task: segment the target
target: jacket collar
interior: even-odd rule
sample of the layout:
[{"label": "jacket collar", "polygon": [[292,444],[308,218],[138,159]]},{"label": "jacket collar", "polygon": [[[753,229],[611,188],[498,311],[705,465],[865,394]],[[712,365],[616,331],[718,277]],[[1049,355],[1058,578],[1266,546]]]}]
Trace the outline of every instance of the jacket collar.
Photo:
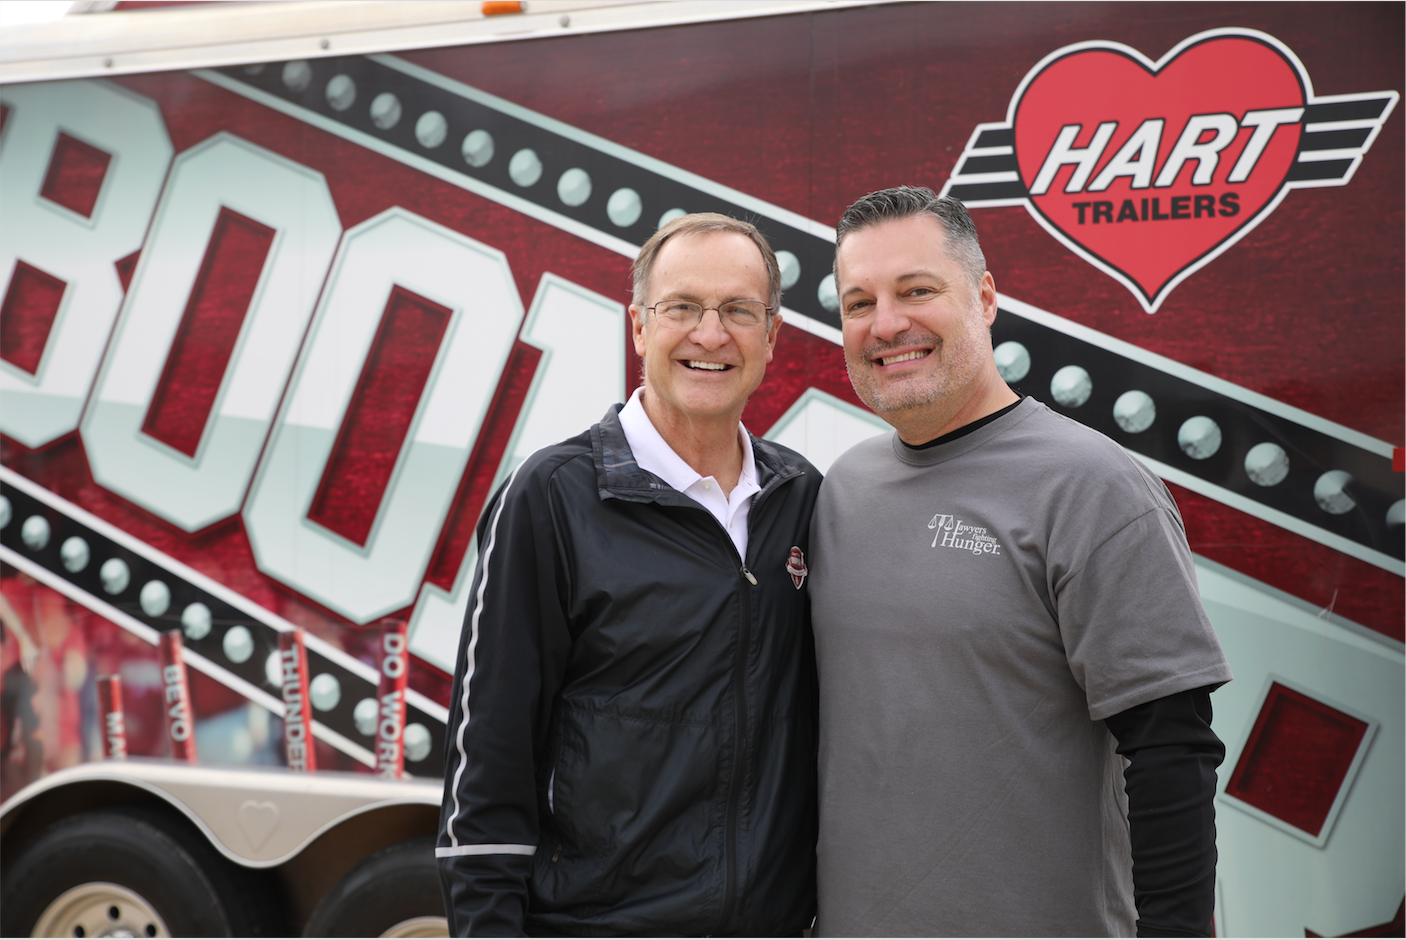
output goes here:
[{"label": "jacket collar", "polygon": [[[691,499],[678,492],[654,475],[640,468],[630,448],[619,419],[622,404],[616,403],[609,408],[599,423],[591,427],[591,438],[598,482],[599,495],[602,499],[617,498],[638,502],[652,501],[673,504],[694,504]],[[785,460],[780,452],[768,442],[748,433],[752,446],[760,492],[755,498],[760,498],[776,485],[804,472],[800,467]]]}]

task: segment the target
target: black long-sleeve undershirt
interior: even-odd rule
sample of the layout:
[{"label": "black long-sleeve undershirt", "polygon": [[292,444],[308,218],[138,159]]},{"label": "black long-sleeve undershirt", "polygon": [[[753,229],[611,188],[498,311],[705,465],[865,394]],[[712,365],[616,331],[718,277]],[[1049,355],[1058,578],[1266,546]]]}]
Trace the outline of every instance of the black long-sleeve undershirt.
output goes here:
[{"label": "black long-sleeve undershirt", "polygon": [[1216,769],[1225,757],[1225,747],[1212,730],[1211,686],[1175,694],[1139,705],[1104,720],[1118,742],[1117,752],[1131,761],[1124,773],[1130,826],[1135,902],[1138,910],[1137,933],[1139,937],[1212,936],[1216,856],[1214,802],[1217,784]]}]

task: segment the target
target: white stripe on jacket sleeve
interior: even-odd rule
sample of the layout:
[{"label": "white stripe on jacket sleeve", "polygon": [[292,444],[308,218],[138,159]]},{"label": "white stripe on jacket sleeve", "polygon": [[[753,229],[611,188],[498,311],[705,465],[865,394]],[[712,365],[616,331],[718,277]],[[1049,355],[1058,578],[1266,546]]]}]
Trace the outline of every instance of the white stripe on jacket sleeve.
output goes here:
[{"label": "white stripe on jacket sleeve", "polygon": [[[489,565],[496,543],[497,528],[511,488],[523,464],[520,464],[509,477],[500,496],[490,529],[488,543],[483,553],[481,566],[482,574],[473,613],[470,619],[471,634],[466,649],[466,663],[461,702],[462,718],[455,735],[458,763],[453,779],[452,791],[454,810],[446,822],[446,832],[451,846],[436,849],[436,857],[481,854],[533,854],[536,846],[460,846],[453,826],[462,811],[459,800],[459,785],[468,759],[464,743],[465,736],[470,717],[469,697],[471,680],[475,670],[476,647],[479,637],[479,622],[483,610],[485,590],[489,579]],[[527,849],[527,851],[473,851],[486,848],[516,850]]]}]

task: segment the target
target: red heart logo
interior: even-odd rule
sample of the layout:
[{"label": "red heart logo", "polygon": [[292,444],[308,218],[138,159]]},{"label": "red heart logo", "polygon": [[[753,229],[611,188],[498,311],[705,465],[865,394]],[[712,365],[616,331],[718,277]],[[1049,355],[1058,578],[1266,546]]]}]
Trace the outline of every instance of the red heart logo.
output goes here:
[{"label": "red heart logo", "polygon": [[1151,312],[1177,283],[1241,237],[1279,198],[1298,149],[1307,94],[1298,70],[1279,47],[1248,36],[1219,36],[1191,43],[1156,65],[1136,51],[1109,43],[1087,43],[1063,50],[1030,76],[1014,107],[1013,131],[1020,176],[1030,194],[1030,204],[1047,229],[1141,295]]}]

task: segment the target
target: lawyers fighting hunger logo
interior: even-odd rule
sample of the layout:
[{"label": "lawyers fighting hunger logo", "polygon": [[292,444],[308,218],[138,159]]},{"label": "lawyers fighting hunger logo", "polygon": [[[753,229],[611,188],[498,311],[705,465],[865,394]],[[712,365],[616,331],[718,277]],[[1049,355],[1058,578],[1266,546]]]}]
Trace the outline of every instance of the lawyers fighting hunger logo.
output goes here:
[{"label": "lawyers fighting hunger logo", "polygon": [[1290,189],[1347,185],[1398,100],[1396,91],[1315,97],[1308,73],[1291,50],[1272,36],[1246,29],[1218,29],[1187,38],[1155,63],[1130,47],[1110,42],[1082,42],[1054,51],[1029,71],[1012,96],[1006,121],[977,126],[944,190],[971,207],[1024,205],[1042,226],[1072,250],[1128,287],[1151,314],[1177,285],[1241,239],[1273,211]]}]

